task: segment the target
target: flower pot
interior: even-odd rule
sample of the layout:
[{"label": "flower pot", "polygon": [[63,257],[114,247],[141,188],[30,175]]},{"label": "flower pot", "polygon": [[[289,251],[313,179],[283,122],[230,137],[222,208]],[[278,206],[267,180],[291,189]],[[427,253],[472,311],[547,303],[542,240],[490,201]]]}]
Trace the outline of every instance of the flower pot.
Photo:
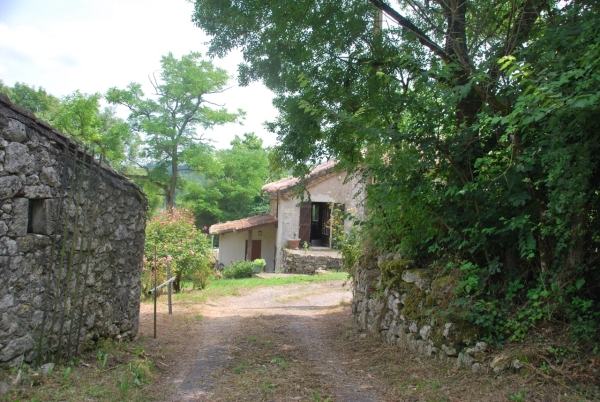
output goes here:
[{"label": "flower pot", "polygon": [[299,249],[301,239],[289,239],[288,241],[290,249]]}]

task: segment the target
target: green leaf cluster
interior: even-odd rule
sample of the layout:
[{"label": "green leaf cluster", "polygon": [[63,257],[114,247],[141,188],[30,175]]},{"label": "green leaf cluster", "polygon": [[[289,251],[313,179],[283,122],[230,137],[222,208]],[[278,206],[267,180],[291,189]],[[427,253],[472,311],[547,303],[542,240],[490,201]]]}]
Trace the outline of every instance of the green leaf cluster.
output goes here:
[{"label": "green leaf cluster", "polygon": [[211,244],[207,234],[199,230],[195,227],[193,214],[188,210],[181,208],[175,208],[170,211],[161,211],[149,220],[146,227],[146,239],[144,247],[144,265],[142,273],[142,293],[146,294],[148,290],[154,287],[155,256],[156,252],[156,265],[157,281],[159,285],[166,280],[167,268],[167,262],[170,262],[171,275],[178,277],[174,282],[174,290],[179,291],[183,281],[190,282],[197,288],[202,289],[206,286],[212,275]]},{"label": "green leaf cluster", "polygon": [[229,80],[227,72],[223,69],[217,68],[209,61],[203,59],[200,53],[192,52],[177,59],[170,53],[161,58],[161,69],[159,76],[151,75],[150,82],[155,92],[154,96],[146,96],[139,83],[131,83],[124,89],[110,88],[105,96],[110,104],[126,106],[130,111],[128,122],[131,128],[142,137],[142,158],[137,161],[138,173],[130,175],[157,188],[165,198],[165,207],[170,210],[175,204],[176,190],[181,188],[183,183],[179,170],[188,160],[190,155],[194,155],[193,150],[205,146],[203,133],[198,130],[205,130],[215,126],[237,121],[244,113],[239,111],[232,113],[222,107],[214,107],[209,95],[223,92]]},{"label": "green leaf cluster", "polygon": [[116,115],[114,108],[107,107],[101,108],[102,95],[98,93],[86,94],[76,91],[60,99],[48,93],[43,89],[17,82],[13,87],[6,87],[0,80],[0,91],[5,92],[13,102],[22,106],[34,112],[36,116],[47,121],[60,131],[99,157],[102,156],[104,162],[109,164],[115,169],[121,172],[127,172],[129,165],[129,161],[136,156],[139,140],[138,136],[134,134],[127,123]]},{"label": "green leaf cluster", "polygon": [[[340,166],[363,178],[366,216],[360,227],[371,248],[379,253],[398,252],[420,265],[459,273],[460,309],[490,340],[523,339],[531,329],[548,322],[567,322],[579,338],[598,342],[600,305],[600,254],[600,154],[597,141],[600,86],[600,10],[594,1],[494,0],[457,2],[405,0],[387,2],[372,0],[289,2],[282,7],[251,0],[221,2],[197,0],[193,20],[211,36],[211,53],[221,55],[241,47],[245,61],[239,66],[241,84],[259,79],[275,92],[279,118],[268,126],[281,140],[273,155],[280,165],[300,172],[323,158],[338,158]],[[378,24],[381,11],[388,17],[384,26]]]}]

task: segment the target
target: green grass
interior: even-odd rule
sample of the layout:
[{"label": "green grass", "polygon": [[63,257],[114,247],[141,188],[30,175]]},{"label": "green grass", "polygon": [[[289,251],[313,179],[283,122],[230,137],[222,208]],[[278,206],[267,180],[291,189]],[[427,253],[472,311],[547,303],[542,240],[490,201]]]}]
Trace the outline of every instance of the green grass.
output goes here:
[{"label": "green grass", "polygon": [[[283,277],[263,278],[227,279],[214,280],[209,283],[206,289],[202,290],[186,290],[190,288],[185,288],[182,292],[173,295],[173,302],[200,303],[226,296],[238,296],[241,289],[249,289],[263,287],[280,286],[316,282],[340,280],[347,280],[349,275],[345,272],[331,272],[330,274],[324,275],[291,275]],[[144,301],[147,302],[152,302],[151,298]]]}]

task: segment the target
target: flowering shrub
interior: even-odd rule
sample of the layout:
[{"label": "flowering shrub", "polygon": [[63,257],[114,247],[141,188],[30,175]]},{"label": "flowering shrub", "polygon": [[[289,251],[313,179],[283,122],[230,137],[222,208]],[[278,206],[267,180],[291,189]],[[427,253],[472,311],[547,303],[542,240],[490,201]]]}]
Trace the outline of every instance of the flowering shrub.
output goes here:
[{"label": "flowering shrub", "polygon": [[144,265],[142,276],[142,290],[145,295],[154,285],[153,271],[154,267],[154,253],[156,247],[157,261],[157,284],[163,283],[166,279],[166,262],[171,261],[171,275],[178,278],[172,283],[176,293],[180,290],[182,281],[190,281],[194,287],[204,288],[212,274],[211,265],[210,241],[207,234],[200,231],[194,226],[194,217],[189,210],[182,208],[174,208],[171,212],[161,211],[147,222],[146,235]]}]

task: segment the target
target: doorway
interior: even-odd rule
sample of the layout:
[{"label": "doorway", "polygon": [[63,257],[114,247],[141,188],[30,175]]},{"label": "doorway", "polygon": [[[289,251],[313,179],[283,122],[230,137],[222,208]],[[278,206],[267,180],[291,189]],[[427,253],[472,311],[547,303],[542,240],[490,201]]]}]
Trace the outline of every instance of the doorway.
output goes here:
[{"label": "doorway", "polygon": [[336,209],[344,210],[344,204],[340,203],[314,202],[310,203],[303,203],[300,207],[300,220],[299,237],[303,245],[305,241],[312,246],[316,246],[331,247],[331,232],[332,230],[331,223],[332,206]]},{"label": "doorway", "polygon": [[[262,258],[261,257],[261,240],[252,240],[252,248],[251,261]],[[247,256],[248,246],[248,240],[245,240],[245,247],[244,256]]]}]

